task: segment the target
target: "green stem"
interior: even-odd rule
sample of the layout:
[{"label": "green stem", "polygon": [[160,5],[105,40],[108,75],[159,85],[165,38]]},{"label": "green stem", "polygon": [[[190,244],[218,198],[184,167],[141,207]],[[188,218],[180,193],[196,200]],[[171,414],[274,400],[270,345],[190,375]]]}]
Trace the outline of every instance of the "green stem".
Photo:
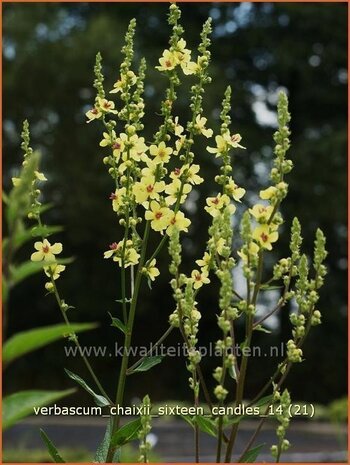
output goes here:
[{"label": "green stem", "polygon": [[151,355],[154,351],[170,334],[173,331],[174,327],[170,326],[156,342],[156,343],[152,345],[151,349],[148,351],[146,355],[142,357],[131,366],[128,368],[126,374],[129,375],[133,373],[134,369],[138,367],[145,359]]},{"label": "green stem", "polygon": [[112,406],[112,402],[108,395],[102,386],[95,373],[91,365],[88,360],[84,354],[81,346],[78,340],[76,333],[71,331],[70,326],[70,322],[67,316],[66,312],[63,308],[62,299],[61,300],[51,269],[50,272],[50,280],[52,284],[55,297],[63,318],[67,327],[72,335],[72,339],[78,349],[78,351],[96,385],[101,393],[109,402]]},{"label": "green stem", "polygon": [[[142,269],[144,265],[147,246],[150,229],[150,222],[147,222],[146,225],[143,240],[141,255],[137,271],[133,296],[131,302],[126,334],[125,334],[123,355],[116,396],[116,406],[121,405],[124,398],[125,385],[129,358],[129,354],[131,343],[133,326],[134,322],[138,297],[142,278]],[[120,424],[120,415],[118,415],[113,419],[111,438],[114,434],[118,429]],[[110,444],[107,455],[107,464],[112,461],[116,448],[117,447]]]}]

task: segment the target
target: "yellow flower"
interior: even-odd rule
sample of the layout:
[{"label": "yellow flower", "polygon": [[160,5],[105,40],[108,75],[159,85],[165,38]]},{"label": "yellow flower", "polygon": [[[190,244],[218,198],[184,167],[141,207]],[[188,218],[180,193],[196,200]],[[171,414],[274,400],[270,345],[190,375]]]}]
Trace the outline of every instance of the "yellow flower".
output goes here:
[{"label": "yellow flower", "polygon": [[143,161],[145,161],[147,165],[147,167],[143,168],[141,172],[144,177],[156,176],[157,171],[158,169],[158,165],[152,160],[148,157],[146,158],[144,158]]},{"label": "yellow flower", "polygon": [[173,152],[172,148],[166,146],[165,142],[160,142],[158,146],[154,145],[150,145],[150,154],[155,157],[153,161],[157,164],[162,163],[168,163],[170,160],[170,156]]},{"label": "yellow flower", "polygon": [[242,138],[240,134],[237,133],[237,134],[232,135],[228,135],[229,141],[230,146],[234,148],[240,148],[244,149],[246,148],[239,144]]},{"label": "yellow flower", "polygon": [[85,114],[88,119],[87,123],[89,123],[96,119],[99,119],[102,115],[102,111],[95,106],[95,107],[94,107],[86,112]]},{"label": "yellow flower", "polygon": [[49,277],[53,276],[51,277],[55,280],[56,280],[60,277],[60,273],[61,273],[66,269],[66,265],[54,264],[47,267],[45,267],[44,270],[45,274]]},{"label": "yellow flower", "polygon": [[220,238],[215,242],[215,246],[216,250],[219,255],[222,255],[224,246],[225,246],[225,239],[221,238]]},{"label": "yellow flower", "polygon": [[34,171],[35,176],[37,180],[42,181],[47,181],[47,179],[44,174],[38,171]]},{"label": "yellow flower", "polygon": [[263,225],[260,225],[254,230],[252,235],[255,240],[260,244],[260,246],[268,250],[272,250],[272,243],[276,242],[278,239],[278,232],[272,227],[266,224],[261,224]]},{"label": "yellow flower", "polygon": [[148,266],[143,268],[143,271],[151,281],[154,281],[156,277],[160,275],[159,269],[155,266],[156,264],[156,259],[152,259]]},{"label": "yellow flower", "polygon": [[200,184],[205,180],[197,174],[200,170],[200,166],[195,164],[194,164],[190,166],[189,165],[185,165],[182,169],[185,173],[186,175],[186,179],[189,183],[193,185],[198,185]]},{"label": "yellow flower", "polygon": [[165,193],[169,195],[165,198],[167,206],[168,205],[172,205],[176,203],[178,199],[181,190],[181,195],[180,204],[184,203],[186,199],[188,193],[192,190],[192,186],[189,184],[183,184],[182,186],[182,182],[178,179],[174,179],[171,183],[172,184],[167,185],[165,189]]},{"label": "yellow flower", "polygon": [[[113,242],[113,243],[109,245],[109,250],[105,251],[104,254],[104,258],[106,259],[111,258],[119,249],[120,251],[120,243]],[[122,240],[121,243],[123,242]]]},{"label": "yellow flower", "polygon": [[172,212],[169,208],[165,207],[161,207],[158,202],[154,201],[150,201],[150,210],[145,211],[145,219],[151,222],[151,226],[153,230],[158,231],[162,231],[166,229],[172,216]]},{"label": "yellow flower", "polygon": [[185,135],[181,135],[175,142],[175,149],[176,149],[173,153],[175,154],[173,155],[178,155],[180,150],[181,150],[184,145],[186,138],[186,136]]},{"label": "yellow flower", "polygon": [[206,200],[207,205],[205,209],[209,214],[215,218],[220,212],[221,209],[226,206],[230,206],[230,213],[232,214],[235,212],[236,208],[234,205],[230,205],[230,201],[229,197],[225,194],[223,194],[223,196],[220,192],[216,197],[208,197]]},{"label": "yellow flower", "polygon": [[[125,144],[128,139],[127,135],[125,133],[121,133],[118,138],[115,139],[112,145],[113,152],[113,156],[117,159],[117,163],[118,162],[122,153],[124,152],[125,148]],[[101,144],[104,141],[101,141],[100,146]]]},{"label": "yellow flower", "polygon": [[200,259],[196,260],[196,264],[200,266],[202,269],[202,271],[206,271],[210,265],[211,260],[211,255],[207,252],[206,251],[202,259]]},{"label": "yellow flower", "polygon": [[100,142],[99,145],[102,147],[111,146],[116,138],[116,134],[114,130],[112,130],[111,134],[107,133],[108,132],[103,132],[103,138]]},{"label": "yellow flower", "polygon": [[232,178],[230,178],[228,183],[225,187],[229,195],[231,195],[234,200],[240,202],[240,200],[244,195],[246,191],[245,190],[245,189],[238,187],[238,186],[234,181]]},{"label": "yellow flower", "polygon": [[[128,156],[136,161],[140,161],[143,157],[148,149],[145,143],[145,139],[143,137],[139,137],[135,134],[131,136],[131,137],[124,141],[125,150],[122,156],[123,161],[126,161],[128,158]],[[123,133],[121,136],[124,139]]]},{"label": "yellow flower", "polygon": [[216,155],[217,157],[226,152],[228,149],[229,144],[228,143],[227,138],[226,138],[221,135],[217,135],[215,138],[216,146],[215,148],[209,147],[206,148],[209,153],[217,154]]},{"label": "yellow flower", "polygon": [[184,127],[180,125],[178,121],[179,121],[179,117],[177,115],[174,120],[174,134],[179,137],[183,133],[184,129]]},{"label": "yellow flower", "polygon": [[193,280],[193,285],[194,289],[199,289],[204,284],[208,284],[210,281],[208,277],[208,272],[204,270],[204,271],[193,270],[191,274],[192,282]]},{"label": "yellow flower", "polygon": [[126,194],[126,188],[124,187],[122,188],[114,190],[116,191],[110,195],[110,200],[112,200],[112,205],[113,211],[118,212],[120,211],[123,206],[124,197]]},{"label": "yellow flower", "polygon": [[113,89],[108,93],[116,93],[121,92],[126,85],[129,84],[130,86],[135,84],[137,80],[136,76],[134,72],[130,70],[127,74],[123,74],[119,80],[113,84]]},{"label": "yellow flower", "polygon": [[[113,261],[117,262],[121,267],[123,263],[122,257],[124,249],[124,239],[118,243],[115,242],[109,245],[109,250],[104,252],[104,258],[107,259],[113,257]],[[127,267],[131,265],[135,265],[138,263],[140,256],[137,252],[136,249],[132,247],[132,241],[128,240],[126,243],[125,252],[124,262],[124,266]]]},{"label": "yellow flower", "polygon": [[268,206],[260,204],[255,204],[249,211],[254,218],[259,222],[262,223],[267,223],[270,218],[274,208],[272,206]]},{"label": "yellow flower", "polygon": [[[259,251],[259,245],[254,242],[250,242],[249,249],[249,255],[252,256],[257,255]],[[244,263],[248,261],[248,257],[247,256],[243,251],[242,249],[236,253],[240,256]]]},{"label": "yellow flower", "polygon": [[200,68],[198,64],[194,61],[188,61],[188,62],[184,64],[185,65],[181,67],[184,74],[188,75],[187,76],[191,74],[197,74]]},{"label": "yellow flower", "polygon": [[172,216],[170,219],[170,223],[168,227],[167,228],[166,233],[170,236],[171,236],[175,228],[179,231],[183,231],[188,232],[188,227],[190,226],[191,222],[190,220],[186,218],[183,212],[179,211],[175,214],[176,213],[172,212]]},{"label": "yellow flower", "polygon": [[270,186],[270,187],[264,190],[261,190],[259,194],[261,199],[265,200],[269,200],[273,198],[276,194],[277,192],[277,188],[274,186]]},{"label": "yellow flower", "polygon": [[107,113],[118,114],[118,112],[119,111],[115,110],[115,105],[113,101],[110,101],[104,98],[98,98],[97,100],[99,109],[104,113]]},{"label": "yellow flower", "polygon": [[[126,249],[125,254],[125,267],[138,264],[140,256],[137,252],[135,248],[130,247]],[[118,262],[121,267],[122,265],[122,259],[116,256],[112,259],[117,262]]]},{"label": "yellow flower", "polygon": [[216,157],[218,157],[222,154],[226,152],[230,147],[235,148],[245,148],[239,144],[241,137],[239,134],[232,135],[232,136],[227,132],[223,135],[219,135],[215,137],[216,144],[216,148],[208,147],[207,146],[207,151],[210,153],[216,154]]},{"label": "yellow flower", "polygon": [[175,51],[173,52],[176,59],[177,63],[181,65],[181,67],[185,65],[191,58],[191,51],[188,49],[186,49],[186,42],[182,37],[177,43],[175,47]]},{"label": "yellow flower", "polygon": [[56,257],[54,256],[61,253],[63,248],[61,243],[56,243],[52,245],[50,243],[47,239],[44,239],[43,242],[39,241],[35,242],[34,247],[37,251],[31,255],[31,260],[36,262],[44,260],[47,261],[55,261]]},{"label": "yellow flower", "polygon": [[207,138],[208,138],[212,137],[213,133],[213,130],[211,129],[206,129],[205,127],[207,120],[207,118],[200,116],[202,115],[197,115],[196,120],[195,126],[198,131]]},{"label": "yellow flower", "polygon": [[140,182],[135,183],[133,187],[133,193],[135,196],[136,202],[142,204],[150,199],[159,199],[159,193],[165,189],[165,185],[164,181],[156,182],[154,176],[145,177],[141,178]]},{"label": "yellow flower", "polygon": [[174,69],[177,64],[177,58],[175,54],[167,49],[163,51],[163,55],[162,56],[159,60],[160,66],[156,66],[156,68],[160,71],[168,71]]}]

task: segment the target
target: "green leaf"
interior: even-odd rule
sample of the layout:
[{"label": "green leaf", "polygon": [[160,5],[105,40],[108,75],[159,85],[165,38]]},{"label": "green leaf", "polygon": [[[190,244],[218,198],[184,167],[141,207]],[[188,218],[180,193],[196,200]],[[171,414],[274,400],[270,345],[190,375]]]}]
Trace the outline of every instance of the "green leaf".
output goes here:
[{"label": "green leaf", "polygon": [[53,234],[57,233],[63,230],[63,227],[59,226],[48,226],[44,225],[42,226],[35,226],[34,228],[26,229],[20,231],[15,235],[13,239],[14,247],[17,249],[25,243],[30,240],[34,237],[48,237]]},{"label": "green leaf", "polygon": [[50,455],[55,463],[65,463],[65,460],[63,460],[54,444],[52,442],[44,431],[45,430],[40,429],[40,433],[41,437],[45,444]]},{"label": "green leaf", "polygon": [[271,331],[261,325],[259,325],[255,327],[254,330],[257,331],[263,332],[269,334],[273,331]]},{"label": "green leaf", "polygon": [[237,376],[236,369],[234,365],[230,365],[228,369],[229,376],[236,381],[237,381]]},{"label": "green leaf", "polygon": [[45,267],[56,263],[61,264],[65,264],[73,262],[73,258],[67,258],[65,259],[60,259],[56,261],[48,261],[34,262],[29,260],[24,262],[19,265],[11,267],[11,285],[17,284],[30,276],[39,272]]},{"label": "green leaf", "polygon": [[110,405],[109,401],[103,396],[95,393],[86,383],[82,378],[68,370],[69,369],[65,369],[65,371],[70,378],[75,381],[89,393],[94,399],[96,404],[101,407],[108,406]]},{"label": "green leaf", "polygon": [[284,287],[282,286],[278,286],[274,285],[276,286],[265,285],[261,285],[260,288],[260,290],[269,291],[281,289]]},{"label": "green leaf", "polygon": [[110,316],[112,321],[111,326],[115,327],[122,331],[124,334],[126,333],[127,329],[126,325],[119,319],[114,317],[109,313]]},{"label": "green leaf", "polygon": [[17,358],[34,350],[36,350],[53,342],[71,333],[76,333],[93,329],[97,327],[97,324],[93,323],[72,323],[69,328],[64,324],[52,325],[33,329],[21,332],[16,334],[6,341],[3,347],[3,363],[8,364]]},{"label": "green leaf", "polygon": [[271,402],[273,398],[273,395],[267,395],[269,396],[265,396],[259,399],[254,405],[258,407],[265,405]]},{"label": "green leaf", "polygon": [[[110,418],[107,424],[107,427],[102,441],[99,445],[96,451],[94,462],[101,463],[106,463],[108,453],[109,445],[111,440],[111,436],[113,420],[114,419]],[[120,461],[120,448],[118,448],[115,452],[113,457],[112,459],[112,463],[119,463]]]},{"label": "green leaf", "polygon": [[192,427],[194,427],[194,417],[189,415],[179,415]]},{"label": "green leaf", "polygon": [[224,422],[225,426],[229,426],[238,423],[245,418],[249,416],[247,415],[239,415],[241,416],[236,416],[232,418],[224,419]]},{"label": "green leaf", "polygon": [[149,356],[144,359],[130,374],[137,372],[143,372],[147,371],[153,367],[154,366],[158,364],[163,360],[164,356]]},{"label": "green leaf", "polygon": [[141,419],[139,418],[128,423],[123,426],[112,436],[111,441],[111,445],[114,447],[118,447],[123,445],[133,440],[138,438],[138,433],[141,428]]},{"label": "green leaf", "polygon": [[262,448],[264,447],[265,443],[264,443],[250,449],[243,455],[239,461],[239,463],[254,463],[258,456]]},{"label": "green leaf", "polygon": [[215,437],[217,436],[217,428],[215,423],[212,419],[199,415],[194,416],[194,421],[198,426],[201,431]]},{"label": "green leaf", "polygon": [[75,392],[75,389],[68,389],[70,390],[58,391],[32,390],[28,391],[23,391],[12,394],[3,398],[3,406],[2,410],[3,420],[3,429],[8,428],[20,420],[34,413],[34,407],[39,408],[43,406],[49,405],[60,399],[69,395]]}]

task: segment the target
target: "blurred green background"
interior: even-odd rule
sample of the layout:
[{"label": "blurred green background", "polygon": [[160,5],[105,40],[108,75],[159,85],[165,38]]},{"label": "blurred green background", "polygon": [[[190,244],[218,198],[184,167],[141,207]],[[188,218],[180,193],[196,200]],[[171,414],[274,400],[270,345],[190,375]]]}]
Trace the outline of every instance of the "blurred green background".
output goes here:
[{"label": "blurred green background", "polygon": [[[306,251],[311,254],[315,229],[321,226],[327,237],[329,271],[319,306],[323,316],[323,324],[314,329],[305,346],[306,361],[293,369],[287,384],[294,399],[325,403],[346,394],[346,309],[347,286],[346,273],[347,67],[347,4],[237,3],[181,4],[188,46],[193,49],[198,42],[201,25],[209,14],[213,19],[212,60],[210,70],[213,80],[205,93],[205,108],[211,128],[218,130],[219,106],[227,84],[233,87],[232,115],[233,131],[240,132],[247,150],[237,155],[235,162],[235,180],[248,190],[244,206],[255,200],[254,194],[268,183],[276,118],[275,108],[278,89],[287,89],[290,101],[292,140],[290,155],[296,167],[288,178],[291,192],[281,208],[287,224],[274,256],[281,258],[287,253],[290,220],[295,215],[301,219]],[[102,163],[103,152],[98,145],[102,128],[97,122],[86,126],[84,114],[95,98],[92,86],[94,60],[97,50],[103,54],[107,89],[117,80],[124,34],[131,17],[137,18],[136,57],[146,56],[148,63],[146,86],[146,139],[150,140],[161,120],[158,111],[167,80],[153,69],[167,44],[169,30],[166,20],[168,4],[56,3],[3,4],[3,158],[5,191],[21,163],[20,135],[22,119],[28,118],[31,124],[33,146],[43,152],[43,169],[49,181],[45,187],[45,201],[54,201],[55,207],[45,215],[48,223],[65,225],[59,239],[63,242],[65,255],[77,257],[59,282],[63,297],[77,309],[71,311],[71,319],[77,321],[101,321],[100,329],[80,336],[81,345],[121,343],[120,335],[111,327],[107,310],[116,315],[121,310],[115,300],[119,298],[118,270],[111,262],[103,261],[103,251],[120,236],[108,198],[113,185]],[[87,378],[80,359],[66,359],[61,341],[19,360],[6,371],[5,392],[32,388],[62,388],[73,385],[63,372],[63,366]],[[7,335],[33,327],[60,322],[60,316],[52,297],[44,297],[44,279],[38,275],[22,283],[11,295]],[[150,292],[147,285],[143,286],[137,318],[134,344],[147,344],[157,339],[166,327],[169,313],[173,310],[165,252],[160,260],[162,273]],[[183,359],[170,358],[149,372],[128,378],[128,399],[150,392],[152,400],[185,399],[190,395]],[[195,259],[201,256],[207,235],[208,215],[201,214],[206,195],[215,189],[213,181],[216,171],[214,160],[204,149],[207,141],[201,141],[196,150],[205,177],[212,180],[198,190],[197,211],[191,212],[192,227],[184,242],[184,270],[191,270]],[[216,284],[200,294],[202,312],[200,344],[218,339],[220,333],[216,325],[217,289]],[[246,397],[253,396],[270,375],[277,359],[250,359]],[[119,359],[101,358],[91,361],[109,392],[114,392]],[[274,335],[256,335],[256,343],[268,346],[289,339],[290,330],[287,307],[277,319]],[[189,77],[179,95],[177,113],[182,121],[187,117]],[[203,369],[209,382],[216,360],[213,356],[204,362]],[[91,401],[80,391],[79,396],[66,399],[64,404]],[[28,257],[32,250],[22,250],[22,257]],[[174,334],[170,342],[177,343],[181,340]]]}]

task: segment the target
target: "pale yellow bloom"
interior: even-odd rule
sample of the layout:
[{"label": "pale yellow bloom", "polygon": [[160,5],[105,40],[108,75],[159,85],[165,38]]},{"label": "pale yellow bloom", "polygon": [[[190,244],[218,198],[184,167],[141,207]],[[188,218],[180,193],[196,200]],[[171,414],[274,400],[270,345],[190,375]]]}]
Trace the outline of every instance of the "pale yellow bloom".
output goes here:
[{"label": "pale yellow bloom", "polygon": [[170,184],[166,186],[165,191],[168,195],[165,200],[167,205],[172,205],[176,203],[179,197],[181,190],[181,193],[180,204],[184,203],[188,194],[192,189],[192,186],[189,184],[183,184],[182,186],[182,182],[178,179],[174,179]]},{"label": "pale yellow bloom", "polygon": [[140,256],[134,247],[132,247],[132,240],[127,240],[125,250],[124,249],[124,239],[118,243],[115,242],[109,245],[109,250],[104,252],[104,258],[106,259],[111,258],[121,266],[123,266],[123,261],[122,257],[124,252],[125,253],[124,260],[124,266],[127,267],[131,265],[135,265],[138,263]]},{"label": "pale yellow bloom", "polygon": [[195,126],[199,132],[207,138],[208,138],[212,137],[213,133],[213,131],[212,129],[208,129],[205,127],[207,120],[207,118],[200,116],[202,115],[197,115],[196,120]]},{"label": "pale yellow bloom", "polygon": [[151,221],[151,226],[153,230],[158,231],[162,231],[168,227],[170,220],[172,216],[172,212],[169,208],[165,207],[161,207],[159,203],[155,201],[150,201],[150,210],[145,211],[145,218],[147,221]]},{"label": "pale yellow bloom", "polygon": [[109,92],[112,93],[116,93],[120,92],[125,88],[127,84],[131,85],[135,84],[137,79],[135,74],[134,72],[130,70],[127,74],[123,74],[120,79],[113,84],[113,89]]},{"label": "pale yellow bloom", "polygon": [[174,132],[175,136],[176,136],[180,137],[184,130],[184,127],[179,124],[179,118],[177,115],[174,120]]},{"label": "pale yellow bloom", "polygon": [[273,227],[266,224],[262,224],[255,228],[252,235],[254,239],[255,240],[259,243],[261,247],[266,249],[268,250],[272,250],[272,243],[276,242],[278,239],[278,233]]},{"label": "pale yellow bloom", "polygon": [[61,243],[56,243],[52,245],[50,243],[46,238],[42,242],[38,241],[34,243],[34,248],[38,251],[31,254],[31,260],[36,262],[44,260],[47,261],[55,261],[56,257],[54,256],[61,253],[63,248]]},{"label": "pale yellow bloom", "polygon": [[119,189],[114,190],[116,191],[110,195],[110,200],[112,200],[112,205],[113,211],[118,212],[120,211],[124,204],[124,198],[126,194],[126,189],[127,188],[123,187]]},{"label": "pale yellow bloom", "polygon": [[236,208],[234,205],[230,204],[230,198],[225,194],[223,194],[223,196],[220,192],[216,197],[208,197],[206,200],[207,205],[205,209],[211,216],[216,217],[220,212],[220,211],[223,207],[230,206],[230,213],[232,214],[235,212]]},{"label": "pale yellow bloom", "polygon": [[246,148],[239,144],[242,138],[240,134],[236,133],[238,134],[230,135],[229,136],[229,140],[230,138],[229,144],[234,148],[240,148],[244,149]]},{"label": "pale yellow bloom", "polygon": [[47,179],[44,174],[38,171],[34,171],[35,176],[37,180],[42,181],[47,181]]},{"label": "pale yellow bloom", "polygon": [[175,149],[176,149],[173,153],[175,154],[173,155],[178,155],[180,151],[184,145],[186,138],[186,136],[185,135],[181,135],[175,142]]},{"label": "pale yellow bloom", "polygon": [[156,264],[156,259],[152,259],[148,266],[144,268],[144,272],[151,281],[154,281],[156,277],[160,275],[159,269],[155,266]]},{"label": "pale yellow bloom", "polygon": [[228,184],[226,184],[225,188],[229,195],[233,196],[231,197],[236,201],[241,202],[240,198],[241,199],[244,196],[245,192],[246,192],[244,188],[240,188],[234,181],[232,178],[230,178]]},{"label": "pale yellow bloom", "polygon": [[151,199],[159,200],[159,193],[165,189],[165,185],[164,181],[155,182],[155,176],[150,176],[148,177],[142,177],[140,181],[134,184],[132,189],[135,196],[136,202],[142,204],[148,200]]},{"label": "pale yellow bloom", "polygon": [[182,71],[183,71],[185,75],[190,75],[197,74],[201,68],[200,64],[200,60],[198,57],[197,62],[190,61],[186,62],[184,66],[182,66]]},{"label": "pale yellow bloom", "polygon": [[144,158],[143,161],[145,161],[147,165],[147,167],[143,168],[141,172],[144,177],[156,176],[157,170],[158,165],[152,160],[148,157],[146,158]]},{"label": "pale yellow bloom", "polygon": [[53,279],[56,280],[60,277],[60,274],[66,269],[66,265],[54,264],[44,268],[44,271],[47,276],[50,277],[52,276]]},{"label": "pale yellow bloom", "polygon": [[265,200],[269,200],[273,198],[276,194],[278,190],[277,189],[275,186],[270,186],[270,187],[264,190],[261,190],[259,194],[261,199]]},{"label": "pale yellow bloom", "polygon": [[170,160],[170,156],[173,152],[172,148],[166,146],[165,142],[160,142],[158,146],[156,145],[151,145],[150,148],[150,155],[156,158],[154,158],[154,163],[158,164],[163,163],[168,163]]},{"label": "pale yellow bloom", "polygon": [[175,214],[176,213],[172,212],[172,217],[170,217],[169,227],[168,225],[166,232],[169,236],[171,236],[175,228],[179,231],[189,232],[188,231],[188,227],[190,226],[191,222],[190,220],[186,218],[183,212],[179,211]]},{"label": "pale yellow bloom", "polygon": [[168,71],[174,69],[177,64],[177,58],[175,54],[176,53],[171,52],[167,49],[163,51],[163,55],[162,56],[159,60],[160,66],[156,66],[156,68],[160,71]]},{"label": "pale yellow bloom", "polygon": [[116,134],[114,130],[112,130],[111,134],[107,133],[108,132],[103,132],[103,138],[100,142],[99,145],[102,147],[111,146],[115,140],[116,138]]},{"label": "pale yellow bloom", "polygon": [[272,206],[268,206],[260,204],[255,204],[249,211],[254,218],[259,222],[261,223],[265,223],[269,220],[274,209]]},{"label": "pale yellow bloom", "polygon": [[198,289],[204,285],[202,284],[207,284],[211,281],[210,280],[208,277],[208,272],[204,270],[202,272],[198,270],[193,270],[191,274],[191,276],[193,284],[194,289]]},{"label": "pale yellow bloom", "polygon": [[215,243],[215,247],[218,254],[221,255],[222,255],[224,246],[225,246],[225,240],[223,238],[219,238]]},{"label": "pale yellow bloom", "polygon": [[103,112],[106,113],[118,114],[118,112],[119,111],[115,110],[115,105],[113,101],[110,101],[104,98],[98,98],[97,100],[99,109]]},{"label": "pale yellow bloom", "polygon": [[229,132],[227,132],[222,135],[219,135],[215,137],[216,145],[217,146],[213,148],[211,147],[207,147],[207,151],[210,153],[216,154],[216,157],[218,157],[224,153],[232,147],[233,148],[241,148],[243,149],[246,148],[239,144],[240,140],[241,142],[241,137],[239,134],[235,134],[231,136]]},{"label": "pale yellow bloom", "polygon": [[102,115],[102,111],[95,106],[95,107],[94,107],[86,112],[85,114],[88,119],[87,123],[89,123],[96,119],[99,119]]},{"label": "pale yellow bloom", "polygon": [[196,264],[200,266],[202,269],[206,271],[208,268],[212,259],[210,254],[207,252],[206,251],[202,259],[200,259],[196,260]]},{"label": "pale yellow bloom", "polygon": [[[142,160],[144,156],[148,149],[148,147],[146,146],[144,137],[139,137],[136,133],[123,142],[125,147],[122,156],[123,161],[127,161],[128,157],[134,159],[132,160],[138,161]],[[121,136],[122,138],[122,133]]]},{"label": "pale yellow bloom", "polygon": [[[259,245],[254,242],[250,242],[249,249],[249,256],[255,256],[258,254],[259,250]],[[242,249],[236,253],[240,256],[244,263],[248,261],[248,257],[247,254],[244,253]]]},{"label": "pale yellow bloom", "polygon": [[194,164],[190,166],[189,165],[185,165],[182,169],[186,174],[186,180],[193,185],[198,185],[200,184],[205,180],[197,174],[200,170],[200,166],[195,164]]},{"label": "pale yellow bloom", "polygon": [[110,258],[119,250],[121,246],[119,245],[124,241],[120,241],[122,242],[118,244],[119,243],[113,242],[113,243],[109,245],[109,250],[105,251],[104,254],[104,258],[106,259]]}]

